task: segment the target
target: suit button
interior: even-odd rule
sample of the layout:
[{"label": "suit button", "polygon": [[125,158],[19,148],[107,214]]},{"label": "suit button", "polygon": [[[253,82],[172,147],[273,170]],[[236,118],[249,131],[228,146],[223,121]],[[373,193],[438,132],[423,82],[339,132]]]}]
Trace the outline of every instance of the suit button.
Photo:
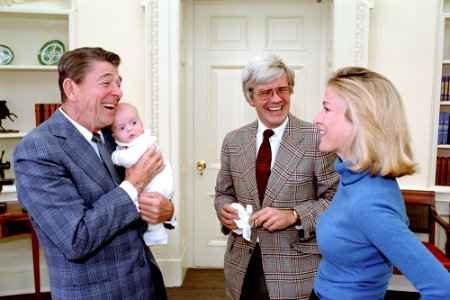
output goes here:
[{"label": "suit button", "polygon": [[140,261],[139,265],[142,267],[146,266],[145,265],[145,263],[142,259],[142,261]]}]

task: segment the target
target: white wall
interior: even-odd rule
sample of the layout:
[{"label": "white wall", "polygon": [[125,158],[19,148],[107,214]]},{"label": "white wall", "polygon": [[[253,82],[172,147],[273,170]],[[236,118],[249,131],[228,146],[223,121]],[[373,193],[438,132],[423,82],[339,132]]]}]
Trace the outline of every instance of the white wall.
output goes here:
[{"label": "white wall", "polygon": [[146,112],[145,97],[145,42],[144,9],[138,0],[78,0],[78,6],[76,34],[76,47],[81,47],[85,46],[94,47],[98,46],[117,53],[122,59],[119,71],[123,78],[123,82],[122,86],[124,95],[121,101],[130,102],[136,105],[145,119]]},{"label": "white wall", "polygon": [[436,37],[438,18],[439,0],[401,0],[397,1],[385,0],[375,0],[375,8],[371,10],[370,19],[369,52],[369,68],[381,73],[388,77],[397,87],[404,100],[406,113],[413,141],[415,156],[420,165],[420,170],[416,175],[401,178],[400,183],[407,186],[415,186],[419,188],[427,188],[435,183],[430,182],[431,162],[434,121],[433,119],[436,97],[434,93],[435,85],[435,73]]}]

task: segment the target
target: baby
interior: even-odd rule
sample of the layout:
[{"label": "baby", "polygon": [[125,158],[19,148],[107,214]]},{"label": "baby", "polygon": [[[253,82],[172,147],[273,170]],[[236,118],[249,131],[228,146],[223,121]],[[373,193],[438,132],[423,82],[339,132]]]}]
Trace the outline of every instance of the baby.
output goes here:
[{"label": "baby", "polygon": [[[111,127],[117,146],[116,150],[112,154],[112,160],[114,164],[127,168],[133,166],[145,152],[148,148],[156,142],[156,137],[150,135],[149,130],[144,130],[142,122],[137,111],[136,107],[128,103],[119,103],[116,108],[114,117],[114,121]],[[174,191],[174,187],[172,170],[168,161],[164,157],[164,162],[165,166],[162,172],[156,175],[144,189],[143,192],[158,192],[167,198],[172,198]],[[167,244],[168,236],[163,224],[148,224],[148,228],[144,235],[144,240],[147,245]]]}]

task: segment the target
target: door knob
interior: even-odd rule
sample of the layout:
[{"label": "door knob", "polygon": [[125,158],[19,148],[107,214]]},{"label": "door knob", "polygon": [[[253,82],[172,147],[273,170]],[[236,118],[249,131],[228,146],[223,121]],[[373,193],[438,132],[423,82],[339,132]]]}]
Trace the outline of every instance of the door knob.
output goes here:
[{"label": "door knob", "polygon": [[201,160],[196,163],[196,167],[199,171],[201,176],[202,174],[203,176],[203,170],[206,169],[206,162],[202,160]]}]

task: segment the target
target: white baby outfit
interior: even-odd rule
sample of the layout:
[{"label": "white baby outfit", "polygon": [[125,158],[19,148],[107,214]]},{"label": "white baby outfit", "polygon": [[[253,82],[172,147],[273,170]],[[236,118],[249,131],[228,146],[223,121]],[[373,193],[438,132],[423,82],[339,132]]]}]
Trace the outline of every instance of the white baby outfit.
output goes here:
[{"label": "white baby outfit", "polygon": [[[157,138],[155,136],[151,136],[149,130],[144,130],[144,133],[133,141],[129,143],[123,143],[116,140],[117,146],[116,150],[112,154],[112,160],[114,164],[128,168],[134,165],[150,146],[154,144]],[[169,161],[164,158],[164,162],[165,166],[163,170],[153,178],[149,184],[144,188],[143,192],[157,192],[169,199],[173,197],[174,191],[173,173]],[[147,245],[167,244],[168,240],[168,235],[162,223],[158,224],[148,224],[147,230],[144,234],[144,240]],[[175,225],[175,221],[171,221],[172,225]]]}]

